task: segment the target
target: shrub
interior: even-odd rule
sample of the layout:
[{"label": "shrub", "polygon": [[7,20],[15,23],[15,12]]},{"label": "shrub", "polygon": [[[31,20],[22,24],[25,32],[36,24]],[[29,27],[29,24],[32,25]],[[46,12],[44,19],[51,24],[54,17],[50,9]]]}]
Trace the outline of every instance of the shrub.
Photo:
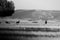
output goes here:
[{"label": "shrub", "polygon": [[13,1],[1,0],[0,3],[0,17],[12,16],[13,12],[14,14],[14,9],[15,9]]}]

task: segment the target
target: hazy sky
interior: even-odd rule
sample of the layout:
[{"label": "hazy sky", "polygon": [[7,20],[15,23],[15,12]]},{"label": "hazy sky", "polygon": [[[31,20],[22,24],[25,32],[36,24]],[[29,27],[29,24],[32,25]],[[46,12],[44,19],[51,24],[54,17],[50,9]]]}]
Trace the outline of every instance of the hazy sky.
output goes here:
[{"label": "hazy sky", "polygon": [[37,9],[50,10],[60,10],[60,0],[11,0],[14,1],[15,5],[15,8],[18,9]]}]

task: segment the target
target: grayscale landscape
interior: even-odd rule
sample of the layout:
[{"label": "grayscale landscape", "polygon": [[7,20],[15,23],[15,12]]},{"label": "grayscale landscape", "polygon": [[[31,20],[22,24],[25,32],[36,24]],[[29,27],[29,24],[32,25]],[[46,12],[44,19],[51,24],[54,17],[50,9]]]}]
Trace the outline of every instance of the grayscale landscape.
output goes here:
[{"label": "grayscale landscape", "polygon": [[[53,30],[54,29],[58,30],[56,32],[33,32],[33,31],[27,31],[27,32],[21,31],[21,30],[20,31],[13,31],[13,32],[12,31],[4,31],[5,33],[7,32],[7,33],[12,33],[13,36],[13,33],[17,35],[17,34],[22,34],[22,35],[25,34],[25,36],[21,36],[21,35],[19,36],[19,35],[17,37],[14,37],[12,36],[12,38],[14,38],[14,40],[15,40],[15,38],[17,38],[18,40],[60,40],[60,11],[59,10],[16,10],[15,13],[12,16],[9,16],[9,17],[0,18],[0,22],[3,22],[0,24],[0,28],[16,29],[17,30],[17,29],[26,28],[27,27],[27,28],[51,28]],[[31,36],[32,34],[38,35],[36,38],[35,36]],[[5,21],[11,22],[9,24],[7,23],[6,25]],[[47,24],[45,24],[45,20],[47,20]],[[18,21],[20,21],[20,23],[14,23]],[[2,32],[3,30],[1,29],[2,31],[0,31],[1,33],[4,33]],[[12,22],[13,20],[14,22]],[[26,38],[25,36],[27,36]],[[27,30],[29,30],[27,29]],[[45,30],[45,29],[44,29]],[[48,29],[47,29],[48,30]],[[31,34],[31,35],[30,35]],[[30,36],[29,36],[30,35]],[[51,35],[51,36],[50,36]],[[20,37],[21,36],[21,37]],[[30,36],[31,36],[31,37]]]},{"label": "grayscale landscape", "polygon": [[60,40],[60,0],[0,0],[0,40]]}]

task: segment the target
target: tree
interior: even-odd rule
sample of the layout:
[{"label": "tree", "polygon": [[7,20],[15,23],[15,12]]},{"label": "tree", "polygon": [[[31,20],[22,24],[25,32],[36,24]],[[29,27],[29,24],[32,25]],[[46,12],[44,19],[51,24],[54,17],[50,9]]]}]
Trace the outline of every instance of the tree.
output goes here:
[{"label": "tree", "polygon": [[13,1],[1,0],[0,1],[0,17],[12,16],[13,12],[14,14],[14,9],[15,9]]}]

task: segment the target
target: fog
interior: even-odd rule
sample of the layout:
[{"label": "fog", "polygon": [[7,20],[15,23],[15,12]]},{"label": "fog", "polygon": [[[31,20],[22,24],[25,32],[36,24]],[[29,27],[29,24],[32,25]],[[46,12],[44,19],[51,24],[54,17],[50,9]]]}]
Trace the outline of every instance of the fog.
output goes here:
[{"label": "fog", "polygon": [[60,0],[12,0],[15,4],[15,9],[36,9],[39,10],[37,9],[49,10],[60,10]]}]

